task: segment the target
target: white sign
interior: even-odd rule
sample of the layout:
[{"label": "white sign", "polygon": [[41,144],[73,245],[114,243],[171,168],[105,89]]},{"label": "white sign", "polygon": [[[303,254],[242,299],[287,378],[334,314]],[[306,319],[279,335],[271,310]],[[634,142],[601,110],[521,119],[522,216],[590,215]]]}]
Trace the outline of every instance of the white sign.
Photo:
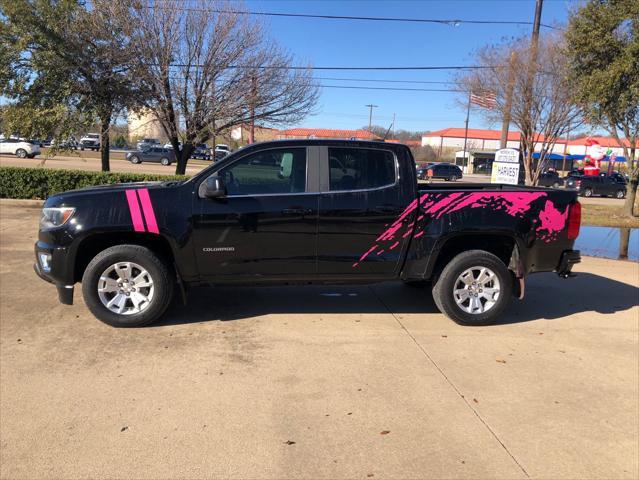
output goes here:
[{"label": "white sign", "polygon": [[519,151],[515,149],[501,149],[496,152],[494,161],[492,167],[491,183],[518,184],[520,167],[519,158]]},{"label": "white sign", "polygon": [[495,154],[495,162],[512,163],[519,164],[519,151],[511,148],[503,149],[498,150]]}]

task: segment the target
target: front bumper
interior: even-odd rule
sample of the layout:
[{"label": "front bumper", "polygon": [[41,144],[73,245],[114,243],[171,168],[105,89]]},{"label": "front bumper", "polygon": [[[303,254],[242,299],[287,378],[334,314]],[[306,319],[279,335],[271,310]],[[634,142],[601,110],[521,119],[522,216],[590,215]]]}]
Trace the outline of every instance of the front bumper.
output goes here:
[{"label": "front bumper", "polygon": [[73,305],[74,285],[65,285],[57,284],[41,270],[41,268],[37,260],[34,264],[34,270],[37,275],[42,279],[46,281],[55,285],[57,290],[59,302],[66,305]]},{"label": "front bumper", "polygon": [[[56,286],[60,303],[67,305],[72,305],[74,290],[72,272],[67,271],[68,264],[68,251],[66,248],[54,247],[38,240],[34,247],[36,259],[34,266],[34,271],[40,278]],[[40,262],[39,253],[45,253],[50,255],[49,266],[49,271],[44,271]]]},{"label": "front bumper", "polygon": [[563,278],[567,278],[577,276],[571,272],[573,265],[581,262],[580,251],[576,250],[566,250],[562,252],[559,263],[556,270],[559,276]]}]

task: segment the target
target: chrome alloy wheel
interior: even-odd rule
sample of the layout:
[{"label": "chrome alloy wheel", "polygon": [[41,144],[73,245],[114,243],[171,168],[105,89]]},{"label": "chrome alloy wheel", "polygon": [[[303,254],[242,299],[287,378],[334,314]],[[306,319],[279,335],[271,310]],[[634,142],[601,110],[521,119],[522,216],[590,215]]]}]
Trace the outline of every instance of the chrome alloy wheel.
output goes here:
[{"label": "chrome alloy wheel", "polygon": [[463,311],[473,314],[481,314],[489,310],[495,305],[499,298],[500,292],[500,283],[496,274],[488,268],[478,266],[469,268],[459,275],[454,285],[453,294],[456,303]]},{"label": "chrome alloy wheel", "polygon": [[154,282],[149,272],[139,265],[131,262],[118,262],[108,267],[100,276],[97,287],[99,299],[107,309],[117,314],[124,315],[130,315],[140,313],[150,305],[154,294]]}]

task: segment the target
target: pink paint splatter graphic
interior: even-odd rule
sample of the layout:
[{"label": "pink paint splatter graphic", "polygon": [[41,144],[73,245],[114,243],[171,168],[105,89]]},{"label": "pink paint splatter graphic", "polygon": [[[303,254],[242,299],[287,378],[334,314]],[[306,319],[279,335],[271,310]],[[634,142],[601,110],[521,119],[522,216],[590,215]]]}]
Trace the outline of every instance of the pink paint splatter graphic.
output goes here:
[{"label": "pink paint splatter graphic", "polygon": [[[534,202],[548,196],[547,192],[457,192],[450,194],[446,193],[424,194],[418,200],[414,200],[390,226],[381,234],[377,238],[374,245],[360,257],[359,261],[353,264],[355,268],[370,255],[375,252],[379,255],[387,249],[391,251],[400,245],[400,239],[406,238],[415,230],[414,239],[421,238],[425,233],[429,222],[465,209],[487,209],[497,212],[501,211],[510,216],[521,219],[531,209]],[[547,200],[539,214],[539,222],[535,230],[536,237],[547,243],[556,240],[559,233],[565,228],[568,214],[568,207],[563,212],[558,210],[550,200]],[[416,220],[412,220],[413,214],[421,207],[421,211]]]},{"label": "pink paint splatter graphic", "polygon": [[551,201],[547,200],[542,211],[540,211],[539,218],[540,223],[536,230],[537,237],[546,242],[550,242],[555,240],[559,232],[563,230],[566,225],[569,210],[567,207],[564,212],[562,212],[555,208],[554,204]]}]

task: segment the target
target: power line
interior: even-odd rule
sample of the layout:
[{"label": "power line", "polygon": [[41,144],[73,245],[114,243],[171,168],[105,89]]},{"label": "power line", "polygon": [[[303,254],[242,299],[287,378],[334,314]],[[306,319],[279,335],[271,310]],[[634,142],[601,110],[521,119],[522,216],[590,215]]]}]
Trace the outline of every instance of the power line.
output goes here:
[{"label": "power line", "polygon": [[[366,86],[344,85],[334,85],[318,84],[318,87],[323,88],[345,89],[362,90],[370,90],[393,91],[401,91],[424,92],[439,92],[456,93],[463,92],[466,90],[456,89],[438,89],[420,88],[398,87],[372,87]],[[170,79],[180,81],[186,79],[183,77],[179,77],[171,76]],[[274,84],[283,85],[287,82],[266,82],[266,84]]]},{"label": "power line", "polygon": [[[340,20],[363,21],[386,22],[415,23],[439,24],[456,27],[462,24],[491,25],[533,25],[533,22],[523,21],[472,20],[458,19],[439,19],[417,18],[393,17],[380,17],[358,16],[307,14],[272,12],[245,11],[239,10],[211,9],[187,7],[181,7],[180,10],[185,11],[206,12],[226,14],[278,17],[303,18],[308,18],[328,20]],[[166,7],[153,5],[141,6],[141,8],[150,9],[167,9],[172,7]],[[548,24],[540,25],[546,28],[559,30],[559,28]]]},{"label": "power line", "polygon": [[442,84],[444,85],[451,84],[454,82],[448,81],[433,81],[411,80],[403,80],[381,79],[364,79],[352,78],[330,77],[314,77],[314,79],[319,80],[342,81],[366,82],[391,83],[400,83],[423,84]]},{"label": "power line", "polygon": [[319,86],[322,88],[337,88],[346,89],[369,90],[401,91],[428,92],[462,92],[465,90],[453,89],[436,89],[414,88],[407,88],[385,87],[377,87],[357,86],[335,85],[324,85],[320,84]]},{"label": "power line", "polygon": [[[375,70],[384,71],[406,71],[413,70],[417,71],[424,70],[471,70],[486,69],[505,68],[501,65],[491,66],[474,65],[462,66],[369,66],[363,67],[341,66],[296,66],[274,65],[262,66],[240,65],[229,65],[223,69],[253,69],[284,70],[338,70],[369,71]],[[172,63],[168,67],[186,67],[193,68],[206,66],[201,64],[194,64]],[[151,63],[142,63],[151,66],[160,66],[159,64]]]}]

